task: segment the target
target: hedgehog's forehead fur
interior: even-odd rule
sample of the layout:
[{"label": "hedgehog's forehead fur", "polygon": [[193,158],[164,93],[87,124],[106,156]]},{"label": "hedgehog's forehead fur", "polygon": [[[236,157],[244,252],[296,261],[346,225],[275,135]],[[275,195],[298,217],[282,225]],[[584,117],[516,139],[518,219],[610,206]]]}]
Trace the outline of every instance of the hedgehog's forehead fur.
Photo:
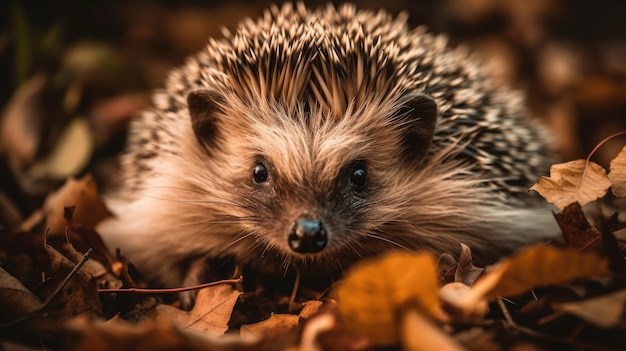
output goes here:
[{"label": "hedgehog's forehead fur", "polygon": [[[170,77],[168,90],[178,91],[182,97],[189,85],[203,87],[240,98],[246,105],[260,101],[277,101],[289,112],[293,112],[302,104],[318,105],[323,115],[336,118],[351,116],[354,109],[364,104],[392,103],[401,98],[404,92],[424,90],[429,78],[420,73],[430,66],[433,58],[442,55],[441,62],[450,59],[450,52],[444,52],[446,42],[444,38],[425,35],[425,28],[421,27],[412,31],[407,28],[406,15],[402,14],[394,18],[386,12],[357,11],[353,5],[347,4],[336,9],[332,6],[309,12],[301,3],[295,8],[289,3],[280,8],[272,7],[256,22],[250,19],[242,23],[234,34],[224,30],[224,38],[219,40],[211,39],[206,49],[187,62],[185,73],[177,71]],[[190,69],[198,71],[199,80],[181,85]]]},{"label": "hedgehog's forehead fur", "polygon": [[[320,107],[313,107],[310,111],[300,108],[290,111],[278,104],[271,106],[264,103],[251,106],[238,106],[232,101],[225,109],[224,117],[244,111],[245,117],[234,118],[221,118],[219,128],[229,131],[221,147],[231,162],[239,155],[247,155],[252,158],[262,155],[275,165],[282,167],[273,169],[282,180],[294,186],[308,184],[312,188],[332,189],[339,173],[352,162],[363,159],[371,161],[372,171],[397,167],[397,160],[390,156],[402,151],[401,139],[402,123],[394,121],[393,117],[379,118],[379,116],[396,116],[397,107],[393,103],[372,108],[366,103],[350,112],[350,117],[336,119],[328,116],[331,112],[322,112]],[[241,172],[245,172],[255,160],[243,160]],[[382,130],[385,130],[386,138],[370,138]]]}]

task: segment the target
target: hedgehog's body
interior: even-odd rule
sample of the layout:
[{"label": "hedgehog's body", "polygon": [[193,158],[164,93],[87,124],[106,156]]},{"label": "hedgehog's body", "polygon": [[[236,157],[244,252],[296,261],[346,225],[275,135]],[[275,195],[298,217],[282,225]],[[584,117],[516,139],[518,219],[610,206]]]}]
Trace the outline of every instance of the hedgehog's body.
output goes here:
[{"label": "hedgehog's body", "polygon": [[127,185],[108,200],[118,218],[99,227],[108,244],[119,247],[149,277],[171,286],[193,281],[187,267],[191,259],[228,257],[261,269],[284,269],[295,265],[304,270],[337,272],[360,257],[399,247],[413,250],[456,251],[461,242],[468,244],[478,257],[493,258],[545,234],[551,213],[527,200],[527,186],[546,169],[548,160],[540,132],[526,121],[520,94],[493,87],[464,51],[447,49],[443,38],[407,28],[404,17],[393,18],[385,13],[357,12],[352,6],[330,7],[313,12],[288,6],[271,10],[257,22],[245,21],[235,34],[214,42],[170,75],[165,91],[155,93],[154,106],[133,123],[123,166]]}]

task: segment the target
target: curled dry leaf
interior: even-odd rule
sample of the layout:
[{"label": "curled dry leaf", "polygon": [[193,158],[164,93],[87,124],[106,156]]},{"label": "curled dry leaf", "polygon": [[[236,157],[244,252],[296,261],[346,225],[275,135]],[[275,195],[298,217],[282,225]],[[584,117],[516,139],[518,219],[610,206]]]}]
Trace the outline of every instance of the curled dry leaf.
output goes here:
[{"label": "curled dry leaf", "polygon": [[461,252],[459,258],[459,262],[457,268],[455,272],[455,282],[460,282],[467,285],[472,285],[476,280],[483,272],[484,268],[477,267],[473,265],[472,260],[472,255],[470,247],[465,244],[461,243]]},{"label": "curled dry leaf", "polygon": [[440,310],[438,292],[439,279],[434,258],[428,254],[414,254],[397,252],[385,255],[378,259],[362,262],[350,271],[339,286],[337,292],[338,311],[342,321],[349,330],[358,331],[369,337],[374,344],[383,345],[391,345],[399,342],[400,334],[398,322],[398,311],[409,306],[417,307],[429,317],[440,317]]},{"label": "curled dry leaf", "polygon": [[157,320],[167,320],[182,328],[200,331],[212,335],[223,335],[228,329],[228,324],[235,304],[241,292],[226,284],[222,284],[202,289],[198,292],[194,307],[191,311],[183,311],[168,305],[160,305],[156,307],[157,315]]},{"label": "curled dry leaf", "polygon": [[624,146],[618,155],[610,163],[610,170],[608,175],[608,179],[612,182],[611,188],[614,195],[618,197],[622,197],[626,196],[626,146]]},{"label": "curled dry leaf", "polygon": [[582,206],[605,195],[611,184],[604,169],[598,164],[584,160],[575,160],[570,162],[553,165],[550,170],[550,177],[542,177],[529,189],[536,191],[548,201],[561,210],[572,203],[577,202]]},{"label": "curled dry leaf", "polygon": [[471,248],[465,244],[460,243],[461,251],[458,262],[450,253],[443,253],[439,258],[437,263],[439,268],[443,283],[460,282],[466,285],[472,285],[477,278],[484,272],[484,268],[477,267],[473,265]]},{"label": "curled dry leaf", "polygon": [[100,198],[95,180],[91,175],[87,175],[79,179],[68,179],[64,186],[53,194],[48,196],[43,206],[43,209],[46,215],[46,223],[45,227],[51,230],[50,235],[63,235],[67,222],[65,218],[65,207],[76,206],[72,216],[73,222],[93,229],[98,222],[110,216],[110,213]]}]

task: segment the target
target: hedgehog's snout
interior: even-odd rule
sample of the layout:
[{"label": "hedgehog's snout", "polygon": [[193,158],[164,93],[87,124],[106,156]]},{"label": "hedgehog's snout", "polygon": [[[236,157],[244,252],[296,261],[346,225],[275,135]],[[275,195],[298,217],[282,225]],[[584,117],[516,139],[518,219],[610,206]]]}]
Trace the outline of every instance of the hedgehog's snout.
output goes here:
[{"label": "hedgehog's snout", "polygon": [[327,231],[322,221],[318,218],[312,218],[303,217],[297,220],[296,220],[288,236],[288,243],[292,250],[298,253],[317,253],[324,249],[328,241],[328,236]]}]

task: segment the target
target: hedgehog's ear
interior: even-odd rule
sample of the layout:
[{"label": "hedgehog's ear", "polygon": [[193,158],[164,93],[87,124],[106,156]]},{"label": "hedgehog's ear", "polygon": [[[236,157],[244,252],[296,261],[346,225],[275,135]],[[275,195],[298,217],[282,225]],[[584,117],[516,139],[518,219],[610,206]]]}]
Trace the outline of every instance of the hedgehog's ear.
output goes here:
[{"label": "hedgehog's ear", "polygon": [[434,99],[429,96],[423,94],[419,94],[411,97],[400,109],[398,114],[406,126],[406,131],[403,141],[408,159],[421,161],[428,151],[433,137],[438,117],[437,104]]},{"label": "hedgehog's ear", "polygon": [[196,90],[189,93],[187,101],[193,131],[199,142],[206,147],[210,148],[214,146],[218,131],[216,126],[217,122],[217,117],[222,110],[224,103],[223,97],[217,92],[209,90]]}]

